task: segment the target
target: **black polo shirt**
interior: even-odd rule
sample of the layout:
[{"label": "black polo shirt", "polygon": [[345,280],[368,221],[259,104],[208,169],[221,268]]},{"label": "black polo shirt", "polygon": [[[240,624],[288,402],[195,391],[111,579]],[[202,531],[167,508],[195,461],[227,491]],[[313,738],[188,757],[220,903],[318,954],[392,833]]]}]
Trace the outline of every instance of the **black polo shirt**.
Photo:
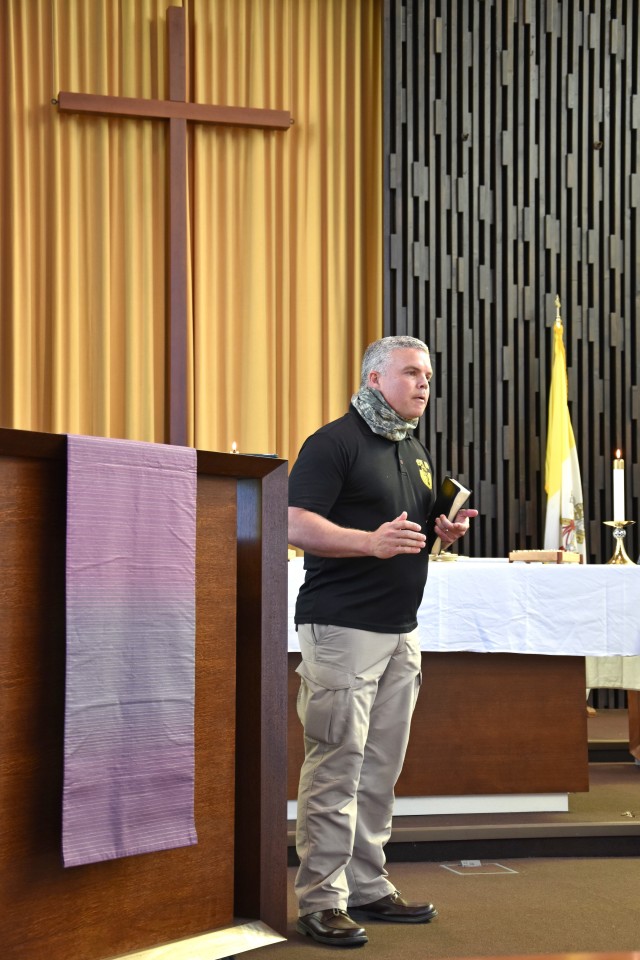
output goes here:
[{"label": "black polo shirt", "polygon": [[[411,437],[398,442],[375,435],[354,407],[345,416],[324,426],[305,441],[289,478],[289,505],[317,513],[340,526],[372,531],[406,511],[409,519],[423,527],[434,501],[433,467],[429,453],[417,439]],[[384,633],[409,632],[417,626],[417,614],[427,577],[428,553],[426,547],[419,555],[400,555],[384,560],[373,557],[351,558],[322,558],[306,552],[304,560],[306,575],[297,599],[295,623],[333,624]]]}]

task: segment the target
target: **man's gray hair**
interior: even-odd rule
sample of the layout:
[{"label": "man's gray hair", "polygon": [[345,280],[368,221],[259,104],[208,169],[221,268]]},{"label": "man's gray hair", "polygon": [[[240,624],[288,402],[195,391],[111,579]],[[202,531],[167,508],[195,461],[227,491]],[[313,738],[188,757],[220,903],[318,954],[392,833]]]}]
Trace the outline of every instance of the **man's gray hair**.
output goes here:
[{"label": "man's gray hair", "polygon": [[405,348],[422,350],[429,355],[429,348],[422,340],[409,336],[388,336],[373,342],[367,348],[364,354],[362,364],[360,390],[368,385],[369,374],[374,370],[382,373],[386,372],[391,355],[395,350]]}]

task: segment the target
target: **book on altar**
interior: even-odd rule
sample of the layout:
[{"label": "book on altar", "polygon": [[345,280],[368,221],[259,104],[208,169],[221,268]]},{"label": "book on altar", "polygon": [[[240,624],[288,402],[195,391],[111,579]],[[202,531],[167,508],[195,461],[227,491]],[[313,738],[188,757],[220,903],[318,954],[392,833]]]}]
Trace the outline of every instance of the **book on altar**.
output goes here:
[{"label": "book on altar", "polygon": [[442,548],[442,542],[435,532],[435,520],[443,514],[452,522],[458,512],[470,498],[472,491],[468,489],[456,479],[446,476],[443,480],[432,509],[428,518],[426,528],[427,546],[431,555],[437,556]]},{"label": "book on altar", "polygon": [[559,564],[564,563],[582,563],[584,559],[582,555],[576,552],[562,549],[523,549],[510,551],[508,556],[509,562],[523,562],[530,563],[534,562]]}]

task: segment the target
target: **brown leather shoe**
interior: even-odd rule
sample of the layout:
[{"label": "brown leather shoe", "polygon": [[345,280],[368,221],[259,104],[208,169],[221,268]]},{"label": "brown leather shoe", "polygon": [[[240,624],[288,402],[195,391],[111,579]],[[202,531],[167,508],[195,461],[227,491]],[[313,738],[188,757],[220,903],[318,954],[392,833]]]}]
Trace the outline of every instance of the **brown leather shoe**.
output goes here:
[{"label": "brown leather shoe", "polygon": [[343,910],[333,908],[308,914],[299,918],[296,924],[296,929],[299,933],[309,936],[320,943],[336,946],[347,947],[361,946],[368,942],[365,930],[359,925]]},{"label": "brown leather shoe", "polygon": [[407,902],[397,890],[392,893],[374,902],[349,908],[354,912],[362,913],[369,918],[392,922],[425,923],[437,917],[438,913],[433,904],[421,904]]}]

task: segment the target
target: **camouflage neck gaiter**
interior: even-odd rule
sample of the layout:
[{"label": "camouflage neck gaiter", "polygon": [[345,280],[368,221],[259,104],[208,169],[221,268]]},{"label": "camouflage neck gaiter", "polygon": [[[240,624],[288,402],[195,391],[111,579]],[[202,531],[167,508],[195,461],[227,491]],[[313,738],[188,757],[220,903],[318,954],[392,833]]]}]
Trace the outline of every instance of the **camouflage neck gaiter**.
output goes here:
[{"label": "camouflage neck gaiter", "polygon": [[418,418],[405,420],[389,405],[380,391],[365,387],[352,396],[351,403],[362,417],[374,433],[392,441],[399,441],[405,439],[409,433],[418,426]]}]

